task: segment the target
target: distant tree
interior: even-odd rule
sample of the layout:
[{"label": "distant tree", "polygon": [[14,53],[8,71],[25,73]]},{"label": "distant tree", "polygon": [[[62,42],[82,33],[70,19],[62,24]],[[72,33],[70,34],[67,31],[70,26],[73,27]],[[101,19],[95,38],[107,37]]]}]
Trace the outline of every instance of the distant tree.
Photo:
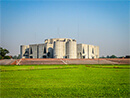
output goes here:
[{"label": "distant tree", "polygon": [[114,55],[111,55],[110,58],[118,58]]},{"label": "distant tree", "polygon": [[16,54],[14,57],[13,55],[13,59],[17,59],[17,58]]},{"label": "distant tree", "polygon": [[20,59],[21,58],[19,53],[17,57],[17,55],[13,56],[13,59]]},{"label": "distant tree", "polygon": [[110,58],[109,54],[108,56],[107,54],[106,58]]},{"label": "distant tree", "polygon": [[130,55],[126,55],[125,59],[126,58],[130,58]]},{"label": "distant tree", "polygon": [[0,54],[0,59],[4,59],[3,58]]},{"label": "distant tree", "polygon": [[20,59],[21,58],[20,54],[18,54],[17,59]]},{"label": "distant tree", "polygon": [[11,57],[9,56],[4,56],[4,59],[11,59]]},{"label": "distant tree", "polygon": [[106,58],[103,56],[101,57],[99,58]]},{"label": "distant tree", "polygon": [[120,58],[124,58],[124,56],[120,56],[122,57],[117,57]]},{"label": "distant tree", "polygon": [[2,49],[4,48],[0,47],[0,55],[4,58],[7,53],[8,55],[9,51],[6,49]]}]

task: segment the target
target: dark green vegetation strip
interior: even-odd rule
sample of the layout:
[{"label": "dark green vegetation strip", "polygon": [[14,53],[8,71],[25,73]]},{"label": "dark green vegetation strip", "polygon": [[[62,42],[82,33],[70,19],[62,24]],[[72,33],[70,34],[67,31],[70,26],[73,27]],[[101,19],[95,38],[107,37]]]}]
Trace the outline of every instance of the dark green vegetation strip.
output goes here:
[{"label": "dark green vegetation strip", "polygon": [[56,69],[65,69],[76,68],[78,67],[60,67],[48,68],[37,68],[32,67],[28,68],[18,69],[10,70],[12,69],[8,70],[4,69],[0,69],[0,72],[4,72],[13,71],[23,71],[36,70],[43,70]]},{"label": "dark green vegetation strip", "polygon": [[[55,65],[51,66],[45,65],[32,65],[34,66],[28,65],[24,65],[20,66],[0,66],[1,68],[0,69],[6,70],[10,70],[15,69],[15,70],[20,69],[27,69],[31,68],[37,69],[35,70],[31,71],[30,70],[24,71],[14,71],[0,72],[1,80],[0,82],[1,86],[0,91],[1,89],[1,98],[11,98],[25,97],[23,98],[30,97],[36,97],[34,98],[41,97],[106,97],[111,98],[111,97],[115,98],[121,97],[125,98],[129,98],[130,96],[130,83],[129,79],[130,75],[130,69],[126,69],[106,68],[94,68],[94,66],[104,66],[111,67],[115,66],[122,67],[129,67],[129,65],[87,65],[88,66],[93,66],[93,68],[87,67],[86,66],[86,65]],[[55,70],[50,70],[47,68],[54,68],[61,67],[61,69]],[[36,70],[38,69],[36,68],[46,68],[46,70]],[[62,68],[71,67],[73,68],[68,68],[63,70]]]},{"label": "dark green vegetation strip", "polygon": [[86,67],[93,68],[110,68],[123,69],[130,69],[130,68],[129,64],[128,66],[122,66],[116,65],[118,66],[114,65],[110,65],[112,66],[104,65],[106,66],[100,65],[101,66],[97,65],[99,66],[95,65],[97,66],[93,65],[95,66],[91,65],[86,65]]}]

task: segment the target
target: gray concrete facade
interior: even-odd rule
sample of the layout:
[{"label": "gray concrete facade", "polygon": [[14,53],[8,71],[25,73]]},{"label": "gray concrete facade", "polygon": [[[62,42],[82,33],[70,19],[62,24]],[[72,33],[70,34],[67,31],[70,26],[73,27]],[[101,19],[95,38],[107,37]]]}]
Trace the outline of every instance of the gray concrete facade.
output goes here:
[{"label": "gray concrete facade", "polygon": [[83,44],[77,44],[76,40],[75,39],[63,38],[55,38],[53,39],[46,39],[44,43],[42,44],[38,44],[26,45],[22,45],[20,46],[20,50],[21,58],[66,58],[75,59],[77,58],[82,59],[80,58],[85,59],[90,59],[99,58],[99,48],[98,46]]}]

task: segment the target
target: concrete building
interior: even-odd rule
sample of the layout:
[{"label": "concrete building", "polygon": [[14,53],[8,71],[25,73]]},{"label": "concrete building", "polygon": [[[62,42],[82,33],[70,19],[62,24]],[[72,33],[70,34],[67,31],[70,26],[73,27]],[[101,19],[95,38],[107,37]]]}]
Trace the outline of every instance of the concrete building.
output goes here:
[{"label": "concrete building", "polygon": [[98,46],[83,44],[77,44],[76,40],[75,39],[63,38],[55,38],[53,39],[46,39],[44,43],[42,44],[38,44],[26,45],[22,45],[20,46],[20,50],[21,58],[67,58],[74,59],[79,58],[79,59],[83,58],[83,59],[87,58],[85,59],[90,59],[99,58],[99,48]]}]

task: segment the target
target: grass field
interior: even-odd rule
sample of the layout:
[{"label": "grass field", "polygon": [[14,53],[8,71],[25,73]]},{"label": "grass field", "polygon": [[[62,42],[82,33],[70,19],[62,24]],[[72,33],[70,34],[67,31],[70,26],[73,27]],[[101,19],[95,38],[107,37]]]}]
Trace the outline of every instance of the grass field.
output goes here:
[{"label": "grass field", "polygon": [[1,98],[5,98],[4,97],[8,98],[13,97],[13,98],[22,97],[111,97],[109,98],[121,97],[126,98],[130,97],[130,65],[19,65],[21,66],[13,65],[8,65],[2,66],[1,64],[0,69],[0,86],[1,86],[0,90],[0,94]]}]

